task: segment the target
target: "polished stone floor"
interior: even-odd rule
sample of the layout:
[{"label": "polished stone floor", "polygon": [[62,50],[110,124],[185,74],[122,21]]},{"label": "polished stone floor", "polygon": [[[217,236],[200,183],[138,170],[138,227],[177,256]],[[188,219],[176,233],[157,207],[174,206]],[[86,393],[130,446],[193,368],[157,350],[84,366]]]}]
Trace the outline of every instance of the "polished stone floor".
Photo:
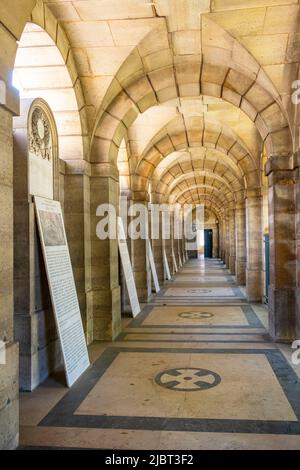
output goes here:
[{"label": "polished stone floor", "polygon": [[279,347],[268,339],[267,324],[267,309],[262,305],[248,303],[244,295],[244,289],[240,288],[219,259],[191,260],[168,282],[134,320],[125,318],[123,332],[115,343],[94,343],[89,349],[92,365],[70,390],[65,387],[62,375],[59,371],[31,394],[22,394],[20,408],[21,430],[21,446],[29,447],[135,449],[300,449],[300,366],[291,365],[291,350],[288,345]]}]

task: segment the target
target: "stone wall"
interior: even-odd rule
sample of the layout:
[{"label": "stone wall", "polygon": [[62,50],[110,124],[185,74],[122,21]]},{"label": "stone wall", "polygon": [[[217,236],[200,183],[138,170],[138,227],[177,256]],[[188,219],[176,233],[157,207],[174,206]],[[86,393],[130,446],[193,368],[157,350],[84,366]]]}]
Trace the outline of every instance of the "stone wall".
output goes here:
[{"label": "stone wall", "polygon": [[18,345],[14,342],[13,325],[13,202],[13,152],[12,129],[12,116],[18,114],[18,98],[14,89],[9,89],[5,83],[0,80],[0,208],[0,237],[1,241],[0,248],[0,339],[6,343],[6,360],[4,364],[0,364],[0,449],[11,449],[16,447],[18,443],[19,422],[18,417],[18,374],[19,370]]}]

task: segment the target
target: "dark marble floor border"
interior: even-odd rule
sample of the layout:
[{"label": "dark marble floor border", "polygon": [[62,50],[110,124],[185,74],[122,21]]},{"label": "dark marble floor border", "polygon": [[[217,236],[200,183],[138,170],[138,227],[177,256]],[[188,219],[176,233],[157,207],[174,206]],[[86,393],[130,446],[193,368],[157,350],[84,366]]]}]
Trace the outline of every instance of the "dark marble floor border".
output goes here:
[{"label": "dark marble floor border", "polygon": [[[206,300],[211,298],[214,299],[227,299],[231,300],[235,298],[240,298],[245,299],[245,295],[242,292],[239,287],[229,286],[224,285],[220,286],[215,286],[210,288],[231,289],[232,289],[233,293],[233,295],[224,296],[220,295],[220,296],[216,295],[212,297],[213,296],[198,295],[200,296],[191,296],[191,299],[204,299]],[[168,296],[167,294],[167,290],[172,288],[179,289],[190,289],[188,288],[194,289],[198,288],[203,289],[211,287],[205,285],[201,286],[197,285],[196,287],[184,286],[183,287],[179,286],[174,286],[174,284],[172,284],[168,286],[164,285],[161,289],[159,293],[157,294],[156,298],[163,297],[187,298],[188,296],[184,295],[184,296],[177,295]]]},{"label": "dark marble floor border", "polygon": [[299,421],[275,421],[257,420],[215,419],[150,417],[75,415],[76,411],[80,405],[115,359],[119,353],[140,353],[167,352],[174,353],[174,349],[160,348],[108,348],[100,357],[82,376],[69,391],[39,424],[39,426],[58,427],[124,429],[148,430],[202,432],[276,434],[300,435],[300,380],[283,355],[279,350],[227,349],[181,349],[176,353],[202,354],[206,353],[223,354],[236,354],[240,355],[247,354],[264,355],[268,360],[296,416]]},{"label": "dark marble floor border", "polygon": [[[175,325],[177,324],[171,324],[163,325],[157,324],[145,325],[144,322],[150,313],[154,308],[162,308],[165,306],[147,305],[142,309],[142,312],[127,325],[126,328],[134,328],[138,327],[145,328],[181,328],[211,328],[233,328],[265,328],[253,309],[251,305],[239,305],[243,312],[248,322],[248,325],[222,325],[218,324],[210,325],[203,325],[199,322],[197,325],[185,324]],[[182,306],[174,305],[174,307],[182,307],[183,310],[188,309],[191,305]],[[202,305],[198,307],[202,309],[206,306]],[[164,307],[171,307],[173,306],[167,305]],[[212,307],[210,304],[208,307]]]}]

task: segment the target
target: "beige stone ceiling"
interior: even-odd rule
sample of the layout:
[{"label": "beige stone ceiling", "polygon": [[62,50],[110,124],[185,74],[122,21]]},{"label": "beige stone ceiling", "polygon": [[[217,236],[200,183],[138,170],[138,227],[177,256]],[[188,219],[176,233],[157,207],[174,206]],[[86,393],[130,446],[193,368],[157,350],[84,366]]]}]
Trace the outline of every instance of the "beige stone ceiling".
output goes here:
[{"label": "beige stone ceiling", "polygon": [[[74,147],[72,152],[61,151],[63,160],[85,159],[94,162],[118,162],[122,188],[130,188],[141,193],[148,191],[150,181],[152,191],[171,202],[202,201],[219,211],[230,203],[241,200],[244,189],[258,187],[261,183],[263,148],[268,157],[282,155],[288,157],[298,148],[295,128],[298,118],[291,103],[292,81],[298,78],[300,54],[299,7],[297,0],[84,0],[72,1],[38,1],[30,21],[39,25],[50,35],[52,41],[42,32],[28,29],[21,41],[17,62],[23,87],[29,93],[42,88],[41,94],[56,108],[60,138]],[[22,28],[15,26],[15,36],[20,36]]]}]

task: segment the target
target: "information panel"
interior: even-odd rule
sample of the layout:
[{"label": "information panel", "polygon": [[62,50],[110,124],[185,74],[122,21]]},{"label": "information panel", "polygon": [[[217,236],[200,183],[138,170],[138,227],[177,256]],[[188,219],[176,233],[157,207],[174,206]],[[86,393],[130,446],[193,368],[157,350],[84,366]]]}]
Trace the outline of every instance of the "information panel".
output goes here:
[{"label": "information panel", "polygon": [[151,271],[155,289],[155,290],[157,294],[160,290],[160,288],[157,273],[154,259],[153,254],[151,243],[149,239],[148,238],[148,242],[149,258]]},{"label": "information panel", "polygon": [[117,220],[118,226],[118,239],[119,251],[122,265],[124,273],[125,281],[129,298],[130,303],[133,317],[139,314],[141,310],[137,294],[136,287],[129,254],[122,218],[118,216]]},{"label": "information panel", "polygon": [[67,382],[69,388],[90,365],[78,301],[65,230],[61,207],[59,202],[35,196],[35,205],[39,231],[46,269],[52,303],[63,356]]},{"label": "information panel", "polygon": [[168,262],[166,254],[165,249],[163,249],[163,260],[165,269],[166,277],[167,275],[167,280],[171,280],[171,276]]},{"label": "information panel", "polygon": [[176,259],[173,247],[172,250],[172,256],[175,272],[179,271],[178,270],[178,268]]}]

